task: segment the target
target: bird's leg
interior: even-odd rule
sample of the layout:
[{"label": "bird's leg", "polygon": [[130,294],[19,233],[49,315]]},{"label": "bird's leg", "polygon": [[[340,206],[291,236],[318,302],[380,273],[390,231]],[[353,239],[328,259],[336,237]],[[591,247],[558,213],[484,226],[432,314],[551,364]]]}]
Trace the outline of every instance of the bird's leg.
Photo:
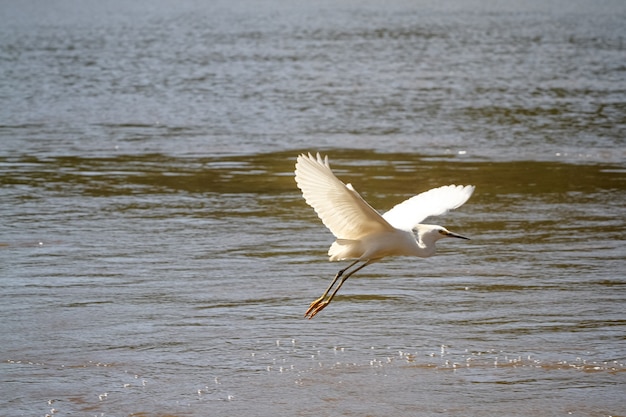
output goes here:
[{"label": "bird's leg", "polygon": [[359,260],[357,259],[345,268],[341,269],[335,276],[333,280],[321,297],[317,299],[311,303],[309,309],[305,312],[305,317],[308,316],[311,311],[320,303],[324,300],[330,291],[337,281],[344,273],[347,270],[356,264]]},{"label": "bird's leg", "polygon": [[370,264],[370,260],[365,262],[344,276],[328,298],[324,299],[334,284],[335,281],[349,268],[356,264],[357,261],[355,261],[347,268],[341,271],[336,275],[338,275],[333,282],[333,285],[330,286],[322,297],[311,304],[304,317],[312,318],[319,312],[326,307],[330,303],[345,281],[351,276],[366,266]]}]

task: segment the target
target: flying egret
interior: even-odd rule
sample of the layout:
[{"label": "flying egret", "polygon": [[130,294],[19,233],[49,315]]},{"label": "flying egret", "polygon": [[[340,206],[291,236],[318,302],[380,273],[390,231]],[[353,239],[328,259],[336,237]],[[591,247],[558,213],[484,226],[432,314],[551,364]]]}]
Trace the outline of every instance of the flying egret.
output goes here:
[{"label": "flying egret", "polygon": [[[334,175],[328,162],[328,157],[322,158],[319,153],[315,157],[310,154],[299,154],[295,167],[295,180],[302,193],[305,200],[315,211],[324,224],[337,239],[330,247],[328,253],[330,261],[353,260],[348,266],[338,272],[322,296],[311,303],[304,317],[312,318],[330,303],[345,281],[352,275],[366,266],[388,256],[406,256],[431,257],[436,251],[435,243],[441,238],[450,237],[465,239],[469,238],[453,233],[441,226],[419,223],[428,217],[441,215],[464,204],[471,196],[475,187],[451,185],[435,188],[412,197],[397,205],[382,216],[363,199],[351,184],[345,184]],[[342,278],[332,292],[328,295],[340,278]]]}]

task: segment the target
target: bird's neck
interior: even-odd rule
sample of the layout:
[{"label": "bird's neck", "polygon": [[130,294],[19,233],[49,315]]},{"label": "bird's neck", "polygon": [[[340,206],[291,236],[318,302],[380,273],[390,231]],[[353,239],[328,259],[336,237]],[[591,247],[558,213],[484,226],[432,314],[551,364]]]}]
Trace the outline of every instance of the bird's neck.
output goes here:
[{"label": "bird's neck", "polygon": [[418,233],[415,235],[417,247],[416,250],[416,256],[423,257],[429,257],[435,254],[436,250],[436,239],[434,239],[428,235],[422,235]]}]

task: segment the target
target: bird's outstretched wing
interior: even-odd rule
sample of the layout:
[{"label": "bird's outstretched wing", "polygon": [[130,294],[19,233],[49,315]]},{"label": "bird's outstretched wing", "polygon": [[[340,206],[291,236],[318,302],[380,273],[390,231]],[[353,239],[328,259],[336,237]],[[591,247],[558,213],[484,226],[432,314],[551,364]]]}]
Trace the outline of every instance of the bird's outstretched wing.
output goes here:
[{"label": "bird's outstretched wing", "polygon": [[383,215],[383,218],[394,227],[403,230],[410,230],[418,224],[428,217],[442,215],[448,212],[449,210],[458,208],[468,200],[474,191],[474,186],[449,185],[432,189],[412,197],[397,205]]},{"label": "bird's outstretched wing", "polygon": [[295,178],[297,186],[301,189],[304,199],[316,212],[323,223],[338,239],[359,239],[368,234],[379,231],[392,231],[393,227],[374,209],[366,202],[350,184],[345,184],[336,177],[330,168],[327,157],[322,158],[319,153],[314,157],[309,152],[308,156],[303,154],[298,156],[295,171]]}]

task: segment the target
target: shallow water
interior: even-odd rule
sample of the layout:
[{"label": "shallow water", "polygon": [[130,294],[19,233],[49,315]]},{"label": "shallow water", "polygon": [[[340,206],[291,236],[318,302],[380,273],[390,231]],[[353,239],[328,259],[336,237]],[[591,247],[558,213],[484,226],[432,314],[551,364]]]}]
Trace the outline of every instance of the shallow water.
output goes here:
[{"label": "shallow water", "polygon": [[[623,386],[626,381],[624,239],[626,211],[624,31],[622,3],[506,6],[483,2],[360,4],[349,3],[286,6],[275,0],[260,7],[238,2],[209,6],[189,1],[174,9],[165,3],[55,3],[55,7],[32,2],[4,3],[0,8],[9,23],[0,29],[2,87],[0,170],[0,277],[1,283],[0,415],[304,415],[511,415],[625,416]],[[473,240],[439,242],[439,254],[429,259],[398,258],[372,265],[347,282],[333,303],[311,321],[302,318],[309,303],[320,295],[341,265],[325,261],[332,237],[301,198],[292,177],[296,155],[308,150],[328,153],[336,174],[354,185],[374,207],[384,210],[418,192],[449,183],[475,184],[476,192],[464,207],[434,221]]]}]

